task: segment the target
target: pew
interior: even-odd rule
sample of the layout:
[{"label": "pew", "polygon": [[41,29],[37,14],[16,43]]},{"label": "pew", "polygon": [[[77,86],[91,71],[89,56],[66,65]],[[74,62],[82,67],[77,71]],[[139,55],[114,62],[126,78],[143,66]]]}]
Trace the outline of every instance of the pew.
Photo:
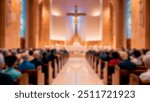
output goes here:
[{"label": "pew", "polygon": [[129,84],[128,80],[129,82],[129,77],[130,73],[133,73],[138,75],[146,71],[148,69],[144,66],[136,66],[138,67],[134,70],[130,71],[122,69],[119,68],[119,66],[115,66],[115,71],[113,75],[112,73],[112,85],[119,85],[123,83],[120,81],[124,81],[125,82],[126,80],[126,84]]},{"label": "pew", "polygon": [[114,70],[115,66],[109,65],[108,62],[104,62],[103,74],[104,84],[109,85],[113,84],[112,83],[112,75],[114,72]]},{"label": "pew", "polygon": [[135,74],[131,73],[130,76],[129,81],[129,85],[150,85],[150,80],[144,81],[140,80],[139,76]]},{"label": "pew", "polygon": [[48,72],[47,83],[49,86],[52,82],[53,78],[53,73],[52,62],[49,62],[48,65]]},{"label": "pew", "polygon": [[98,76],[101,80],[101,59],[98,59],[98,64],[97,68],[98,72]]},{"label": "pew", "polygon": [[29,77],[28,73],[23,73],[15,82],[16,85],[29,85]]},{"label": "pew", "polygon": [[24,73],[28,73],[29,75],[29,84],[40,85],[44,85],[45,81],[44,78],[45,80],[44,75],[42,71],[42,66],[38,66],[37,68],[32,70],[26,70],[21,72]]},{"label": "pew", "polygon": [[96,69],[97,65],[96,67],[97,63],[97,58],[98,57],[94,56],[93,65],[93,69],[96,73]]},{"label": "pew", "polygon": [[42,73],[42,66],[38,66],[37,69],[36,73],[37,71],[37,85],[44,85],[45,83],[44,73]]},{"label": "pew", "polygon": [[54,69],[55,73],[54,71],[55,76],[54,74],[55,78],[56,78],[58,70],[57,59],[55,59],[54,62]]},{"label": "pew", "polygon": [[108,62],[104,62],[103,77],[103,81],[106,86],[108,83]]}]

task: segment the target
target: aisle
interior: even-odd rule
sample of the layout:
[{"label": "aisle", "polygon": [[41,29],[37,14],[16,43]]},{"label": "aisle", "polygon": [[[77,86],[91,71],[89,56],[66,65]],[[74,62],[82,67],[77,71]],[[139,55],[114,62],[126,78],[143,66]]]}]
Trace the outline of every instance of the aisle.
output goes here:
[{"label": "aisle", "polygon": [[89,65],[84,58],[70,58],[66,64],[63,69],[58,75],[56,78],[57,79],[54,79],[52,84],[55,85],[98,85],[102,84],[102,82],[90,67]]}]

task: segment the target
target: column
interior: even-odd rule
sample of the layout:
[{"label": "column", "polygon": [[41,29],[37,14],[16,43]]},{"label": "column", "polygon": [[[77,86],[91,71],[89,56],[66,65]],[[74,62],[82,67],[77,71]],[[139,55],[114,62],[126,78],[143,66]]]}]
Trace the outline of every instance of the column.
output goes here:
[{"label": "column", "polygon": [[146,48],[150,49],[150,0],[146,0],[146,2],[144,2],[146,6],[145,5],[146,12],[145,10],[146,14],[145,13],[146,17],[145,15],[146,20],[145,18],[146,28]]},{"label": "column", "polygon": [[47,45],[49,45],[49,43],[50,37],[49,39],[50,31],[50,1],[48,0],[43,0],[43,1],[40,6],[40,29],[39,33],[40,31],[39,40],[39,47],[42,48],[43,48]]},{"label": "column", "polygon": [[123,47],[127,48],[126,47],[126,40],[125,25],[125,6],[126,8],[125,3],[126,5],[125,1],[127,0],[111,0],[111,4],[113,13],[111,13],[112,15],[111,14],[112,20],[112,25],[113,29],[112,27],[113,42],[113,47],[116,49]]},{"label": "column", "polygon": [[2,48],[6,48],[10,49],[15,48],[19,48],[20,46],[20,22],[21,8],[21,4],[20,0],[0,0],[0,15],[1,13],[0,18],[0,47]]},{"label": "column", "polygon": [[105,46],[111,46],[112,48],[112,38],[111,29],[111,25],[110,20],[111,22],[111,17],[110,13],[111,13],[110,9],[110,5],[109,1],[111,0],[103,0],[103,4],[102,15],[102,27],[103,25],[102,31],[102,35],[103,33],[102,38],[102,45]]},{"label": "column", "polygon": [[4,48],[5,46],[5,0],[0,0],[0,23],[1,21],[0,26],[0,48]]},{"label": "column", "polygon": [[26,48],[38,48],[39,36],[39,0],[27,0],[27,27],[26,42]]}]

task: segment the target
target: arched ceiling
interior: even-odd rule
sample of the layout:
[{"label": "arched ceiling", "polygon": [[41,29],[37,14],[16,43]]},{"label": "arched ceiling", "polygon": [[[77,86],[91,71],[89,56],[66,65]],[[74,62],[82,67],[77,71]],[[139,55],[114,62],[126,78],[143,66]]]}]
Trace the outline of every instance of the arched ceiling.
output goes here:
[{"label": "arched ceiling", "polygon": [[69,12],[73,13],[75,12],[74,9],[75,4],[79,5],[78,6],[78,9],[79,13],[86,13],[86,16],[84,17],[79,17],[78,20],[78,33],[83,40],[100,40],[101,38],[101,30],[100,32],[101,25],[100,27],[101,20],[100,22],[101,14],[101,5],[100,1],[102,0],[52,0],[51,3],[51,34],[50,38],[56,40],[70,40],[74,33],[74,17],[69,16],[65,15]]}]

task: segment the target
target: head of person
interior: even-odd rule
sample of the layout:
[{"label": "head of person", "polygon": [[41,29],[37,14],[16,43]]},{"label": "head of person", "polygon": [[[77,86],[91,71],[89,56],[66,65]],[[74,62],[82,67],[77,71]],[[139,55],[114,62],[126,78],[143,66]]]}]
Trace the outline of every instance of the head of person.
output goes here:
[{"label": "head of person", "polygon": [[5,63],[4,57],[2,53],[0,53],[0,70],[4,67]]},{"label": "head of person", "polygon": [[141,55],[140,51],[136,50],[134,50],[133,53],[133,57],[135,58],[139,58]]},{"label": "head of person", "polygon": [[120,51],[119,53],[122,60],[127,60],[128,59],[128,55],[127,52],[123,51]]},{"label": "head of person", "polygon": [[143,58],[144,65],[148,68],[150,69],[150,55],[145,55]]},{"label": "head of person", "polygon": [[5,57],[5,63],[7,67],[14,67],[16,65],[17,61],[17,57],[15,56],[10,55],[10,56]]},{"label": "head of person", "polygon": [[150,51],[149,50],[146,54],[146,55],[150,55]]},{"label": "head of person", "polygon": [[113,51],[111,54],[112,58],[115,59],[119,59],[120,57],[119,53],[117,51]]},{"label": "head of person", "polygon": [[28,61],[29,56],[28,55],[26,52],[22,54],[22,58],[24,61]]},{"label": "head of person", "polygon": [[33,57],[37,59],[41,58],[40,57],[40,51],[39,50],[35,50],[33,54]]}]

